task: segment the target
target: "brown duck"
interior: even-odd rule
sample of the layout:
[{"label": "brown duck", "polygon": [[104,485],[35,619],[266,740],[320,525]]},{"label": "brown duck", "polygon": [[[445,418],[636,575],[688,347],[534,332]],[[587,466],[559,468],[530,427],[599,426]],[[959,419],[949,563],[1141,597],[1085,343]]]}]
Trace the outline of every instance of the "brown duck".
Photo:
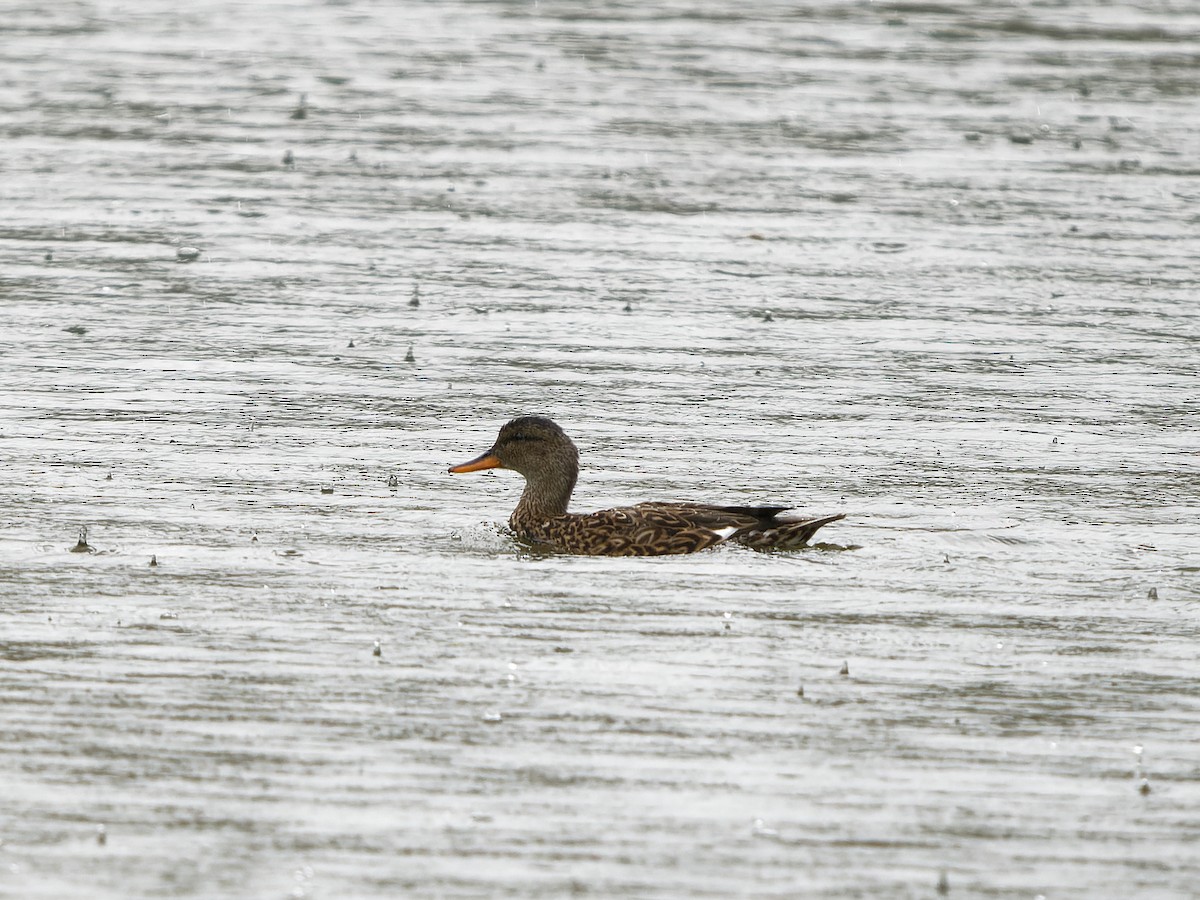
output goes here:
[{"label": "brown duck", "polygon": [[723,506],[694,503],[652,502],[582,514],[566,511],[578,474],[578,448],[553,420],[538,416],[523,416],[504,424],[493,446],[477,458],[450,468],[450,473],[463,473],[495,468],[511,469],[526,477],[526,487],[508,522],[519,537],[532,543],[579,555],[644,556],[687,553],[702,550],[729,540],[759,550],[792,550],[804,547],[815,532],[824,525],[843,518],[844,514],[805,519],[780,516],[790,507],[767,506],[757,507]]}]

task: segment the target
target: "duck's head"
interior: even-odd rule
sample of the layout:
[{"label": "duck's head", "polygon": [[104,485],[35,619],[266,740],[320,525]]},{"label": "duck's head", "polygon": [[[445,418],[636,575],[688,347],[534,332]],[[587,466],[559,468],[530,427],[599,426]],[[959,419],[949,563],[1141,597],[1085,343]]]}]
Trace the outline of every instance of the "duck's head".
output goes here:
[{"label": "duck's head", "polygon": [[492,447],[481,455],[467,462],[449,468],[450,473],[463,473],[495,468],[503,468],[517,471],[530,481],[541,481],[545,479],[560,481],[566,480],[573,486],[578,470],[578,452],[574,444],[561,428],[549,418],[538,416],[524,416],[512,420],[502,427]]}]

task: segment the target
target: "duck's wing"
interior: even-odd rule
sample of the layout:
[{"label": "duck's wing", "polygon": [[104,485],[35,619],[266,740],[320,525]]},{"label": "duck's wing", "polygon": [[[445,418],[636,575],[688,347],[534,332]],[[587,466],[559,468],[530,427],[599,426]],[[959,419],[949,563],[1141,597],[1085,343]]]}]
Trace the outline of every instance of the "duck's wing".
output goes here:
[{"label": "duck's wing", "polygon": [[758,549],[799,549],[823,525],[841,518],[842,514],[813,519],[780,518],[778,514],[787,507],[728,507],[698,504],[652,502],[582,514],[568,514],[543,521],[536,527],[525,531],[526,538],[568,553],[613,556],[651,556],[689,553],[709,548],[731,539],[746,546]]},{"label": "duck's wing", "polygon": [[646,507],[660,507],[694,511],[698,514],[711,518],[725,518],[731,521],[757,521],[768,525],[782,513],[792,508],[787,506],[730,506],[687,502],[661,503],[651,503],[638,504],[637,508]]},{"label": "duck's wing", "polygon": [[821,527],[844,518],[845,514],[816,517],[782,516],[790,507],[768,506],[717,506],[702,504],[650,504],[639,504],[635,509],[650,508],[667,512],[674,511],[703,528],[726,535],[730,539],[745,546],[761,550],[793,550],[803,548]]},{"label": "duck's wing", "polygon": [[567,515],[546,523],[545,541],[567,552],[595,555],[631,556],[674,555],[702,550],[727,540],[740,530],[754,526],[758,520],[753,517],[708,506],[664,503],[644,503],[636,506],[610,509],[586,514]]}]

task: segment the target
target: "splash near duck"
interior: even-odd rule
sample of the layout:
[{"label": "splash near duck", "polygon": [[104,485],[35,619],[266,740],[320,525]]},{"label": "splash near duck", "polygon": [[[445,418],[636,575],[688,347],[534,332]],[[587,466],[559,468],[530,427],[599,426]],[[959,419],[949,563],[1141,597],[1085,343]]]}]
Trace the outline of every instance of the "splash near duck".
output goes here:
[{"label": "splash near duck", "polygon": [[523,541],[579,555],[646,556],[692,553],[730,541],[758,550],[794,550],[803,548],[820,527],[845,517],[843,513],[808,519],[782,516],[790,507],[768,506],[754,507],[713,505],[697,503],[652,502],[582,514],[568,512],[568,505],[578,477],[578,450],[564,431],[553,420],[538,416],[523,416],[504,424],[493,446],[472,460],[450,467],[449,473],[465,473],[500,468],[513,470],[525,477],[526,486],[508,524]]}]

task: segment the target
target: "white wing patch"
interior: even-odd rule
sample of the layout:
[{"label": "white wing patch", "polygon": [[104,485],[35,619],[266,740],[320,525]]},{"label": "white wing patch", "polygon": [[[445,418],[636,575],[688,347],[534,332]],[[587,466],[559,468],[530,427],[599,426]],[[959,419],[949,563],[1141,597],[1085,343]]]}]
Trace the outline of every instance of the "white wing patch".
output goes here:
[{"label": "white wing patch", "polygon": [[712,529],[712,532],[718,536],[722,541],[726,540],[739,530],[740,528],[733,526],[717,529]]}]

